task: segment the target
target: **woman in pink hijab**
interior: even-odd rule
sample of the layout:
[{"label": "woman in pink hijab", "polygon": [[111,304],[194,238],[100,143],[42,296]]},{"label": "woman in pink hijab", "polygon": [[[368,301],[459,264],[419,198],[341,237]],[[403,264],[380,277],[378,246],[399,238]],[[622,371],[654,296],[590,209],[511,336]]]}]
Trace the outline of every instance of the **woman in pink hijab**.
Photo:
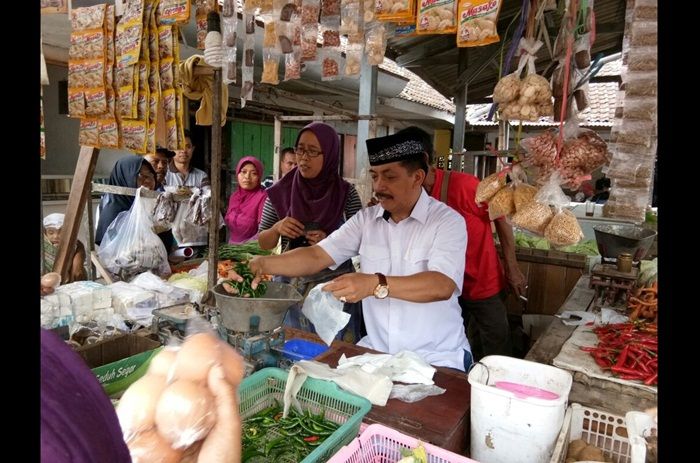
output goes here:
[{"label": "woman in pink hijab", "polygon": [[262,216],[263,206],[268,195],[261,185],[264,172],[262,163],[253,156],[246,156],[239,161],[236,168],[238,187],[229,199],[225,222],[229,231],[229,243],[237,244],[257,239],[258,233],[258,226]]}]

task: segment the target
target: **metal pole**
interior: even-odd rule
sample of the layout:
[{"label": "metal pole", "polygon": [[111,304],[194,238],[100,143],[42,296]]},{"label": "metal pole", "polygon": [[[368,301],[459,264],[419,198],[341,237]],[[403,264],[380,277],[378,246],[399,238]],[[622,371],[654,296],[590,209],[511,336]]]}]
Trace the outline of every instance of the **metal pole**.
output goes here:
[{"label": "metal pole", "polygon": [[[467,85],[465,82],[457,91],[455,97],[455,122],[453,132],[453,138],[452,161],[451,170],[456,171],[463,171],[471,172],[473,169],[473,157],[465,158],[464,169],[462,167],[462,159],[464,147],[464,137],[466,125]],[[458,70],[458,74],[461,75],[467,67],[467,48],[460,48],[459,53]]]},{"label": "metal pole", "polygon": [[[363,54],[361,64],[360,87],[358,107],[359,116],[374,115],[377,90],[377,79],[378,73],[377,66],[369,64],[365,55]],[[361,178],[363,171],[368,170],[369,165],[366,147],[366,139],[374,138],[376,129],[376,122],[364,119],[360,119],[358,123],[356,147],[355,170],[355,178]]]},{"label": "metal pole", "polygon": [[219,215],[221,208],[220,204],[221,170],[221,107],[222,103],[221,98],[222,78],[221,69],[214,69],[213,82],[213,101],[211,135],[211,187],[212,217],[209,223],[209,245],[208,268],[208,289],[212,291],[217,281],[218,248],[219,238]]}]

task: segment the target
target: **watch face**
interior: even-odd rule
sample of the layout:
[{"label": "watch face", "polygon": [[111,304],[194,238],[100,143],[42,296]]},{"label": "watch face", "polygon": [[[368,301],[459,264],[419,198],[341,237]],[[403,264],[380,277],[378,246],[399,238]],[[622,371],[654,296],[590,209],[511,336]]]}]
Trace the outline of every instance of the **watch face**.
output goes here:
[{"label": "watch face", "polygon": [[386,298],[388,295],[388,287],[384,286],[378,286],[375,290],[375,296],[380,299]]}]

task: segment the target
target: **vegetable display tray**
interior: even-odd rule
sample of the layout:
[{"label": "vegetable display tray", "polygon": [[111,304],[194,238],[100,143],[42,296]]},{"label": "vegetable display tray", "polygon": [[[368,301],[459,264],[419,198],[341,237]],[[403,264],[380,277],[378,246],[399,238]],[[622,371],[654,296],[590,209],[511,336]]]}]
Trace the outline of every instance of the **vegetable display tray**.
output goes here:
[{"label": "vegetable display tray", "polygon": [[[335,383],[308,377],[296,396],[303,411],[310,410],[313,414],[318,414],[324,411],[326,420],[339,424],[339,428],[305,458],[301,463],[325,462],[342,447],[352,441],[358,433],[363,417],[371,410],[371,403],[366,399],[342,390]],[[283,404],[283,397],[289,372],[276,368],[265,368],[244,379],[239,388],[240,401],[239,410],[243,420],[254,415],[278,402]]]}]

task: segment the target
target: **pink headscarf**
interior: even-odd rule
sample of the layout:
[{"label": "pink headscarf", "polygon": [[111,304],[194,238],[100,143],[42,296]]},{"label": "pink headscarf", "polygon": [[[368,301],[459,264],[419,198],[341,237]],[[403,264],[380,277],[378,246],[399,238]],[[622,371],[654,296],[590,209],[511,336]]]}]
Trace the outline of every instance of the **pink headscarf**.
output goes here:
[{"label": "pink headscarf", "polygon": [[[229,230],[229,243],[234,244],[242,243],[257,238],[258,226],[261,219],[264,202],[267,197],[267,194],[260,184],[254,189],[250,190],[246,190],[238,186],[237,190],[230,196],[227,212],[225,218],[225,222]],[[252,156],[246,156],[239,161],[236,168],[236,174],[238,175],[245,164],[251,163],[256,169],[261,181],[265,172],[262,164],[259,160]]]}]

